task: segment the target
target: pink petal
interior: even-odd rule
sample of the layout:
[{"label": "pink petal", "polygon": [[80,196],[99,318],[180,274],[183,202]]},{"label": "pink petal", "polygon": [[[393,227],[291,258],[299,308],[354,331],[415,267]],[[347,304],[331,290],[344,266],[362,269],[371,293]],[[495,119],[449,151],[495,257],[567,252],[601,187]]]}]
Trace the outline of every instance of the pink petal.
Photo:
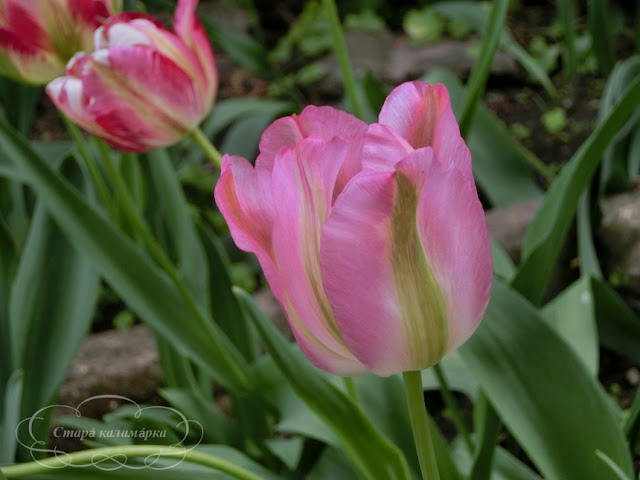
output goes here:
[{"label": "pink petal", "polygon": [[320,237],[322,225],[329,214],[335,183],[342,163],[348,151],[344,142],[337,138],[327,143],[319,137],[311,136],[294,147],[284,148],[279,151],[273,167],[272,196],[274,204],[279,206],[275,212],[273,235],[273,249],[281,281],[282,293],[279,299],[286,313],[293,332],[300,346],[309,359],[320,368],[334,373],[347,374],[362,373],[366,370],[352,355],[343,343],[333,317],[333,313],[322,286],[322,276],[319,263]]},{"label": "pink petal", "polygon": [[453,165],[471,178],[471,159],[469,151],[460,135],[459,128],[451,108],[448,91],[443,84],[432,85],[419,81],[414,81],[405,83],[395,88],[387,98],[380,112],[379,123],[389,126],[408,141],[415,148],[430,146],[434,149],[435,155],[446,168]]},{"label": "pink petal", "polygon": [[378,124],[371,124],[368,129],[365,138],[362,156],[362,165],[364,169],[392,172],[396,169],[394,165],[415,149],[408,144],[406,140],[390,128],[386,126]]},{"label": "pink petal", "polygon": [[[122,15],[111,18],[108,24],[96,30],[96,49],[118,46],[147,45],[157,50],[164,56],[169,58],[198,82],[202,82],[203,73],[197,56],[181,39],[161,25],[159,26],[154,18],[144,15]],[[206,98],[206,87],[198,85],[201,90],[201,97]],[[112,18],[124,17],[122,21],[113,22]]]},{"label": "pink petal", "polygon": [[276,298],[281,298],[281,290],[279,276],[275,267],[272,242],[273,218],[274,214],[271,196],[271,172],[263,168],[258,167],[254,168],[248,161],[241,157],[225,155],[223,158],[221,175],[216,185],[214,194],[217,205],[226,220],[235,243],[240,249],[256,254],[267,279]]},{"label": "pink petal", "polygon": [[131,141],[115,136],[97,123],[92,113],[88,111],[86,97],[83,93],[84,89],[81,80],[75,77],[65,76],[53,80],[46,88],[47,93],[56,106],[64,113],[76,123],[88,131],[106,140],[117,148],[129,151],[142,151],[149,148],[142,148],[145,146],[140,144],[140,139],[135,139]]},{"label": "pink petal", "polygon": [[110,0],[67,0],[68,9],[76,22],[80,22],[92,27],[95,29],[101,25],[107,18],[115,13],[114,2]]},{"label": "pink petal", "polygon": [[327,142],[336,137],[345,141],[348,147],[347,154],[338,177],[335,195],[339,194],[349,180],[362,168],[361,161],[361,150],[367,128],[366,124],[352,115],[331,107],[308,106],[298,115],[293,115],[276,120],[263,134],[260,141],[260,153],[256,163],[272,169],[277,153],[282,147],[293,146],[303,139],[313,135],[318,135]]},{"label": "pink petal", "polygon": [[447,298],[450,315],[447,352],[455,349],[467,340],[475,330],[482,319],[490,297],[492,282],[493,266],[490,242],[484,212],[474,184],[461,172],[455,169],[444,171],[439,162],[434,162],[426,175],[426,180],[423,185],[417,215],[419,233],[427,256],[435,274]]},{"label": "pink petal", "polygon": [[486,307],[491,281],[491,257],[482,208],[467,179],[456,169],[446,170],[434,158],[432,150],[423,148],[412,153],[396,165],[396,172],[364,172],[355,177],[337,199],[322,232],[320,258],[325,288],[345,343],[357,358],[374,373],[384,376],[407,370],[420,370],[434,364],[448,351],[458,345],[474,331]]},{"label": "pink petal", "polygon": [[150,47],[139,46],[113,47],[107,50],[100,50],[89,56],[91,64],[83,76],[84,92],[87,97],[88,110],[98,124],[118,137],[125,137],[134,142],[139,137],[143,142],[147,139],[161,138],[164,145],[160,145],[155,141],[151,141],[154,146],[165,146],[174,142],[198,124],[207,111],[203,109],[202,101],[192,79],[171,60]]},{"label": "pink petal", "polygon": [[203,26],[197,18],[196,11],[198,0],[178,0],[178,4],[175,11],[174,16],[173,28],[177,35],[182,39],[189,49],[195,53],[198,58],[201,69],[201,84],[207,91],[203,90],[206,102],[212,104],[216,96],[218,81],[218,76],[210,41]]}]

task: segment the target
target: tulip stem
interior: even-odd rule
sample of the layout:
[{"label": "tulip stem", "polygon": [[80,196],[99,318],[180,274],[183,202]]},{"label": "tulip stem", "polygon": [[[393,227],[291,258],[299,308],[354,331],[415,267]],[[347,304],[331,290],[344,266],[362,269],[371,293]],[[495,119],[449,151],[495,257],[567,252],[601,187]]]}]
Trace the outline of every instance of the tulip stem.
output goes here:
[{"label": "tulip stem", "polygon": [[439,364],[435,364],[433,368],[440,387],[440,391],[446,406],[451,415],[457,430],[461,434],[470,453],[474,453],[474,446],[465,424],[458,404],[449,388],[446,378]]},{"label": "tulip stem", "polygon": [[345,40],[337,9],[335,0],[323,0],[323,4],[324,10],[330,25],[332,39],[334,52],[337,58],[341,71],[345,89],[354,115],[363,120],[363,110],[357,92],[356,83]]},{"label": "tulip stem", "polygon": [[95,465],[105,460],[114,459],[119,462],[126,462],[128,458],[142,458],[151,465],[161,457],[168,458],[174,457],[178,463],[184,460],[220,471],[240,480],[260,480],[261,477],[228,461],[196,450],[158,445],[126,445],[91,449],[67,454],[62,452],[56,456],[32,462],[3,467],[0,467],[0,478],[10,479],[48,473],[69,467],[81,467]]},{"label": "tulip stem", "polygon": [[406,392],[409,411],[413,434],[420,465],[423,480],[439,480],[440,478],[432,441],[428,422],[427,411],[425,404],[420,371],[403,372],[403,378]]},{"label": "tulip stem", "polygon": [[122,208],[126,220],[142,240],[151,256],[155,261],[165,272],[183,296],[196,311],[198,310],[194,302],[190,293],[182,281],[176,267],[157,242],[148,226],[137,209],[129,191],[111,157],[108,146],[103,140],[96,138],[97,143],[107,170],[111,178],[117,196],[120,201],[119,204]]},{"label": "tulip stem", "polygon": [[359,404],[359,396],[355,382],[352,377],[343,377],[343,381],[348,395],[354,403]]},{"label": "tulip stem", "polygon": [[219,171],[221,167],[221,161],[222,157],[220,153],[203,132],[198,128],[196,128],[189,133],[190,136],[203,152],[207,158],[213,165]]},{"label": "tulip stem", "polygon": [[93,183],[105,207],[109,213],[113,213],[113,206],[111,197],[105,181],[93,157],[88,150],[85,140],[77,126],[67,117],[63,114],[60,115],[66,128],[74,141],[79,153],[83,160]]}]

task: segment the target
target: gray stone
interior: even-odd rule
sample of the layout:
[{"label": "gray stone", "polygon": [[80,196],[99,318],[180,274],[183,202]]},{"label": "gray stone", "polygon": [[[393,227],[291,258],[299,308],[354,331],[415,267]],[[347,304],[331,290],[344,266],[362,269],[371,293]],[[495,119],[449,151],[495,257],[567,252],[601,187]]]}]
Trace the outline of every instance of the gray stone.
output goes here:
[{"label": "gray stone", "polygon": [[536,200],[528,202],[517,204],[507,207],[491,210],[486,213],[487,228],[492,238],[496,240],[505,250],[516,264],[520,261],[520,257],[521,245],[529,225],[533,217],[541,202],[540,200]]},{"label": "gray stone", "polygon": [[[442,40],[430,45],[413,45],[404,37],[396,37],[386,30],[379,32],[352,31],[345,35],[348,50],[356,77],[360,77],[368,70],[377,78],[394,85],[421,77],[430,69],[437,66],[447,68],[461,78],[468,75],[476,60],[469,53],[476,42],[472,40],[462,41]],[[319,87],[324,91],[331,92],[340,91],[342,87],[341,73],[334,55],[330,54],[321,62],[328,74]],[[500,76],[517,76],[519,71],[512,57],[502,52],[497,52],[492,67],[492,74]]]},{"label": "gray stone", "polygon": [[[115,330],[89,335],[83,343],[61,388],[58,404],[75,407],[91,397],[102,395],[121,395],[139,403],[158,403],[157,390],[163,385],[163,381],[154,336],[146,326],[138,325],[125,330]],[[82,415],[94,418],[99,418],[121,405],[117,400],[107,398],[103,400],[94,400],[84,403],[81,409]]]},{"label": "gray stone", "polygon": [[624,288],[640,295],[640,188],[635,191],[617,195],[605,199],[602,203],[602,218],[600,231],[598,237],[603,247],[605,272],[610,275],[614,274],[619,276]]}]

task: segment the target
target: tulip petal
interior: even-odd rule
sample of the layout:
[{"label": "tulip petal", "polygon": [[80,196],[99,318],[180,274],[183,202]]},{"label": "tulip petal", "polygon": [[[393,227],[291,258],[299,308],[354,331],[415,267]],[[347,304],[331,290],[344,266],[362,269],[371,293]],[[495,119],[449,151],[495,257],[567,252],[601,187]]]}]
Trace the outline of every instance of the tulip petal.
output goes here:
[{"label": "tulip petal", "polygon": [[218,81],[216,67],[210,41],[203,26],[197,18],[196,11],[198,0],[179,0],[175,12],[173,26],[175,32],[197,56],[201,67],[202,85],[208,88],[203,97],[207,103],[213,103],[216,94]]},{"label": "tulip petal", "polygon": [[[447,352],[455,349],[468,339],[482,320],[489,301],[493,277],[492,255],[483,207],[479,200],[474,182],[469,182],[464,173],[455,169],[443,170],[447,167],[433,165],[426,175],[421,194],[417,214],[419,234],[428,259],[446,297],[450,314]],[[407,164],[402,163],[399,168],[408,174]]]},{"label": "tulip petal", "polygon": [[387,98],[380,112],[379,123],[389,126],[404,138],[415,148],[431,146],[437,158],[447,168],[452,165],[459,169],[469,178],[471,174],[471,158],[469,150],[460,135],[459,128],[451,108],[448,91],[443,84],[430,85],[421,81],[414,81],[402,84],[393,90]]},{"label": "tulip petal", "polygon": [[[85,115],[80,124],[87,128],[87,124],[97,124],[101,130],[120,140],[113,145],[120,148],[122,144],[137,145],[127,150],[142,151],[172,144],[197,124],[203,114],[198,92],[188,75],[170,60],[151,48],[137,45],[124,47],[113,47],[107,50],[100,50],[87,57],[82,75]],[[93,128],[88,128],[92,133],[99,133]]]},{"label": "tulip petal", "polygon": [[275,212],[273,235],[273,250],[281,281],[282,293],[279,299],[286,313],[295,337],[306,356],[317,366],[327,371],[342,374],[362,373],[366,371],[345,346],[334,320],[332,309],[323,290],[319,259],[321,228],[330,211],[334,188],[341,165],[347,154],[347,148],[344,142],[336,138],[328,142],[317,136],[311,136],[294,147],[280,149],[273,166],[272,197],[278,208]]},{"label": "tulip petal", "polygon": [[369,126],[365,137],[362,156],[362,168],[382,172],[384,171],[391,172],[395,170],[395,164],[415,149],[402,137],[390,128],[384,125],[377,124],[373,124]]},{"label": "tulip petal", "polygon": [[327,142],[334,138],[340,138],[347,143],[347,153],[338,176],[334,193],[335,198],[347,183],[361,168],[361,151],[367,126],[364,122],[349,114],[331,107],[308,106],[298,115],[293,115],[277,120],[265,130],[260,141],[260,152],[256,164],[264,165],[268,168],[272,168],[277,154],[282,147],[291,146],[312,135],[318,135]]},{"label": "tulip petal", "polygon": [[280,282],[274,262],[272,242],[273,218],[273,205],[271,197],[271,172],[261,167],[255,168],[243,157],[224,155],[222,162],[221,175],[216,185],[214,193],[216,204],[224,216],[226,220],[235,243],[242,250],[254,253],[257,257],[274,294],[279,299],[281,295]]},{"label": "tulip petal", "polygon": [[424,369],[440,360],[443,355],[470,335],[479,322],[486,306],[491,277],[490,255],[483,212],[475,192],[461,173],[455,169],[447,170],[435,159],[431,148],[421,148],[412,153],[396,165],[396,172],[364,172],[356,176],[337,199],[322,232],[320,260],[325,288],[344,341],[357,358],[374,373],[384,376],[403,371]]},{"label": "tulip petal", "polygon": [[58,78],[50,82],[46,89],[48,95],[57,107],[76,123],[88,131],[103,138],[116,147],[125,150],[136,151],[140,143],[126,141],[113,135],[94,122],[92,116],[87,110],[87,104],[84,97],[82,81],[74,77],[67,76]]}]

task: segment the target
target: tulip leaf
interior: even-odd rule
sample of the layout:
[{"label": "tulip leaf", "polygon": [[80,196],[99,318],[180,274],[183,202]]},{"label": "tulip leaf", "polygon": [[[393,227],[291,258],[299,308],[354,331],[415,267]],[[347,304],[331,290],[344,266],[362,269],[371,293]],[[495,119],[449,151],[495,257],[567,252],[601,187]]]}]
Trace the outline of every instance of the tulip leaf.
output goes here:
[{"label": "tulip leaf", "polygon": [[158,221],[152,223],[158,226],[165,241],[170,258],[177,264],[187,286],[195,298],[204,309],[210,312],[209,282],[206,256],[199,239],[195,225],[192,219],[190,209],[179,182],[177,174],[166,151],[161,149],[147,153],[147,169],[149,173],[154,196],[152,202],[154,219]]},{"label": "tulip leaf", "polygon": [[238,352],[215,324],[207,320],[201,310],[194,308],[187,299],[178,292],[167,276],[156,267],[140,249],[90,205],[87,200],[30,148],[28,144],[5,124],[0,122],[0,147],[20,170],[46,206],[52,216],[73,246],[83,253],[98,273],[103,276],[130,307],[155,330],[173,343],[178,350],[195,361],[225,386],[231,389],[245,390],[247,386],[246,366]]},{"label": "tulip leaf", "polygon": [[8,308],[11,284],[13,280],[15,265],[17,261],[16,245],[15,245],[8,226],[4,220],[2,211],[0,208],[0,400],[4,395],[4,386],[15,367],[13,361],[13,349],[9,327],[9,313]]},{"label": "tulip leaf", "polygon": [[610,7],[607,6],[607,0],[589,0],[587,3],[587,21],[591,37],[591,45],[597,59],[600,70],[604,75],[609,75],[615,64],[614,40],[610,25]]},{"label": "tulip leaf", "polygon": [[636,363],[640,363],[640,320],[613,289],[606,283],[599,279],[592,278],[591,283],[600,342],[604,346],[630,359]]},{"label": "tulip leaf", "polygon": [[10,321],[16,365],[20,365],[24,370],[24,390],[23,413],[28,416],[48,402],[54,395],[91,324],[99,290],[99,278],[85,257],[74,249],[49,217],[42,201],[36,207],[29,235],[13,283],[9,306]]},{"label": "tulip leaf", "polygon": [[630,455],[620,423],[620,412],[615,409],[602,388],[573,350],[538,314],[531,304],[501,281],[496,279],[493,286],[493,294],[484,320],[473,337],[459,350],[465,361],[478,378],[484,391],[504,423],[545,478],[560,478],[564,480],[583,480],[589,478],[604,480],[616,478],[608,467],[597,458],[595,451],[601,449],[622,471],[632,475],[632,467]]},{"label": "tulip leaf", "polygon": [[[494,465],[490,476],[491,480],[541,480],[541,478],[523,463],[502,447],[496,447],[495,452]],[[467,472],[471,469],[473,460],[463,442],[455,441],[452,450],[452,454],[456,464],[463,472]]]},{"label": "tulip leaf", "polygon": [[205,225],[199,225],[198,231],[206,256],[206,265],[209,269],[210,283],[210,294],[213,316],[222,329],[244,356],[247,361],[251,362],[255,359],[257,350],[255,331],[251,329],[247,320],[242,314],[242,310],[235,295],[231,291],[232,283],[229,273],[230,264],[221,241],[210,228]]},{"label": "tulip leaf", "polygon": [[[27,418],[52,400],[91,324],[99,290],[99,278],[85,257],[73,248],[50,218],[43,202],[39,201],[36,205],[29,231],[12,284],[8,304],[9,312],[9,328],[13,358],[12,364],[22,369],[24,373],[21,405],[23,418]],[[82,176],[74,163],[68,161],[64,169],[69,177],[75,178],[77,184],[82,182]],[[37,427],[43,427],[33,434],[44,440],[48,436],[46,422],[39,422]]]},{"label": "tulip leaf", "polygon": [[[500,121],[487,109],[480,105],[474,117],[469,136],[466,140],[472,155],[474,176],[478,185],[493,207],[506,206],[540,197],[543,193],[535,181],[528,165],[529,158],[534,155],[515,141]],[[444,83],[449,91],[453,110],[458,119],[462,111],[466,90],[453,74],[444,69],[434,68],[422,79],[430,83]]]},{"label": "tulip leaf", "polygon": [[260,137],[262,133],[274,119],[273,113],[269,112],[250,116],[241,119],[230,127],[220,146],[220,152],[232,155],[237,155],[249,159],[255,158],[257,154]]},{"label": "tulip leaf", "polygon": [[582,359],[590,373],[595,378],[598,372],[599,360],[599,342],[595,317],[593,295],[591,289],[591,279],[587,276],[583,276],[544,307],[541,313],[543,317],[548,323],[573,349],[575,354]]},{"label": "tulip leaf", "polygon": [[4,387],[4,395],[0,398],[2,415],[0,418],[0,444],[2,447],[0,450],[0,466],[14,463],[17,444],[16,432],[16,428],[20,422],[21,404],[23,393],[23,379],[24,377],[22,369],[13,371]]},{"label": "tulip leaf", "polygon": [[320,375],[299,350],[292,350],[289,343],[266,316],[259,309],[248,294],[237,287],[235,291],[248,316],[253,321],[261,336],[268,351],[295,391],[305,402],[333,431],[356,470],[363,479],[380,478],[390,479],[408,479],[408,470],[405,458],[397,447],[392,444],[376,429],[363,412],[348,396]]},{"label": "tulip leaf", "polygon": [[324,480],[328,479],[335,480],[357,480],[358,477],[352,466],[342,450],[337,447],[329,447],[324,449],[320,457],[309,473],[305,476],[306,480]]},{"label": "tulip leaf", "polygon": [[629,87],[603,123],[599,126],[565,166],[550,188],[529,227],[523,244],[521,265],[513,281],[514,287],[535,304],[541,302],[565,237],[577,208],[580,196],[589,184],[594,173],[602,158],[604,152],[628,120],[637,110],[637,106],[640,102],[640,75]]},{"label": "tulip leaf", "polygon": [[254,73],[266,77],[271,77],[274,72],[274,67],[269,60],[270,58],[268,53],[264,46],[255,40],[235,32],[204,16],[201,20],[209,36],[214,44],[230,56],[236,63]]}]

